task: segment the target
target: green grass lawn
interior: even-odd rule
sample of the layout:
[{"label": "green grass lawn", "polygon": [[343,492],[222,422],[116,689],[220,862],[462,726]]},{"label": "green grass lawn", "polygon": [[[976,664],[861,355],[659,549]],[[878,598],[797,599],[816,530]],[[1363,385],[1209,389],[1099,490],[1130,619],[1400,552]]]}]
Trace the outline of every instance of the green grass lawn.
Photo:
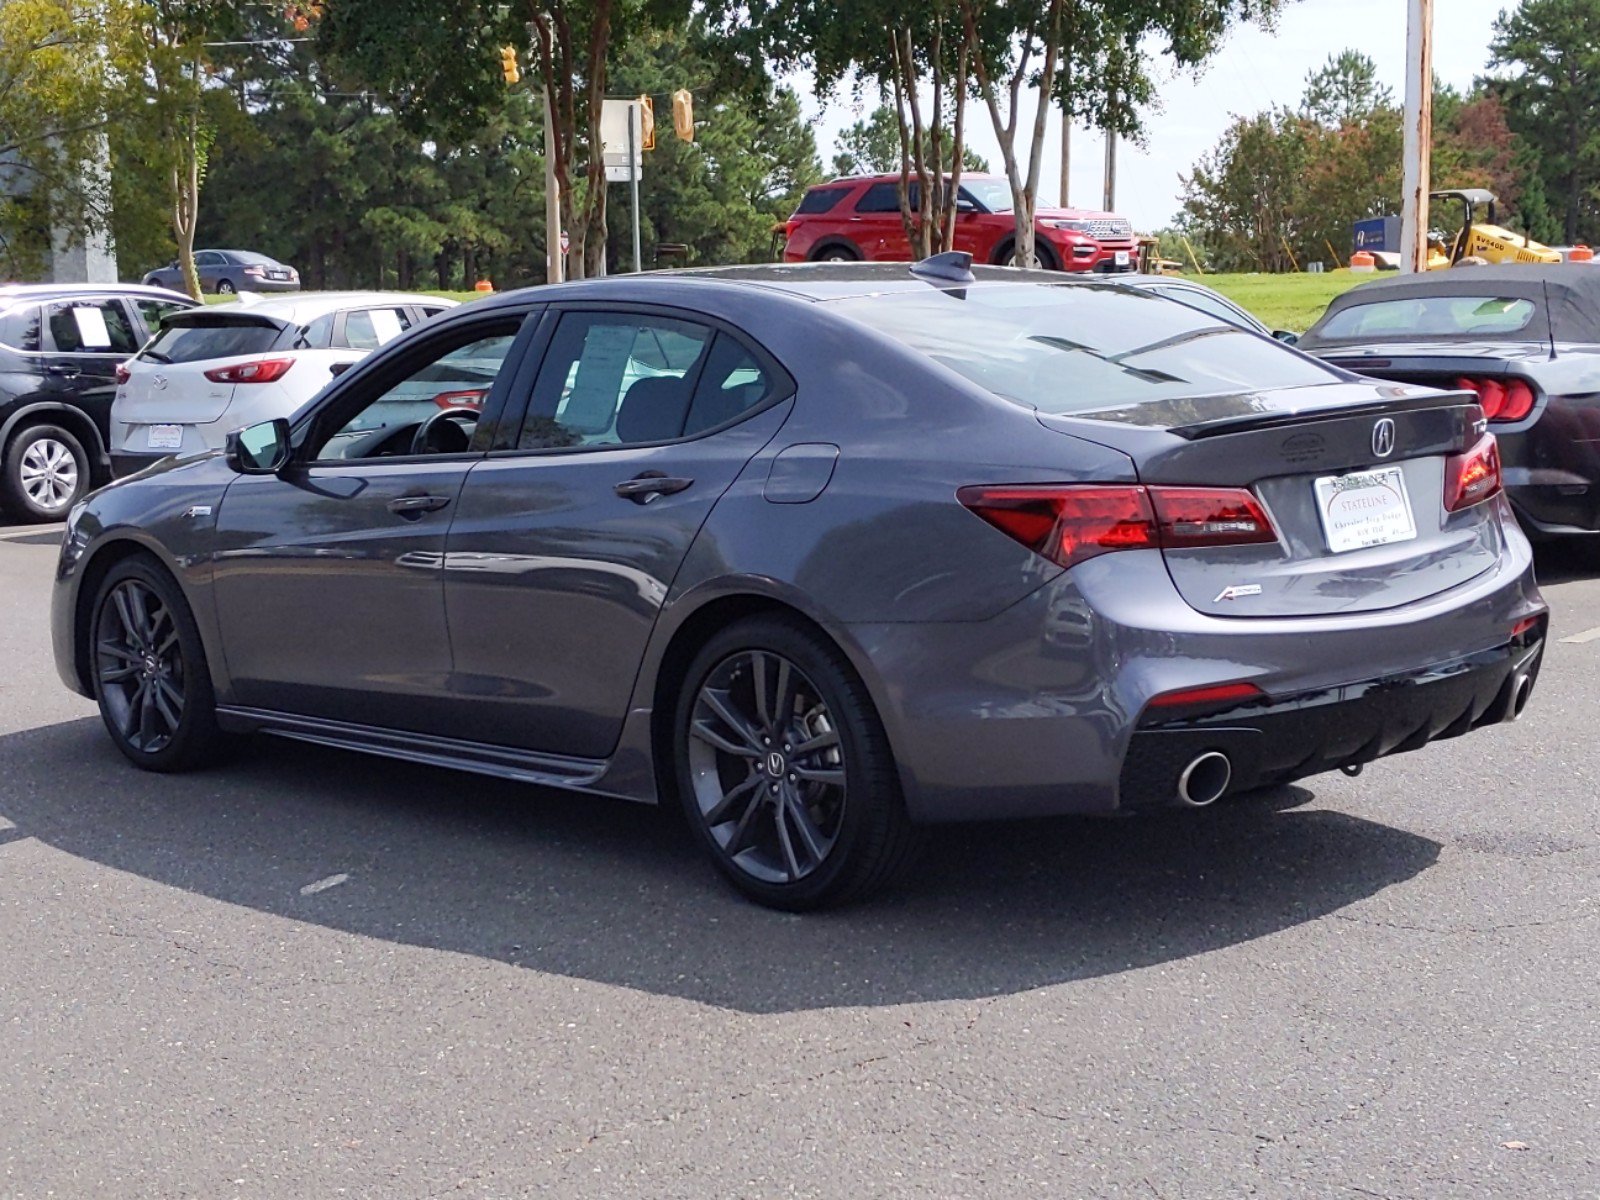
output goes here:
[{"label": "green grass lawn", "polygon": [[1253,273],[1188,275],[1184,278],[1212,287],[1254,314],[1270,328],[1302,332],[1316,320],[1334,297],[1353,287],[1376,278],[1376,274],[1358,274],[1342,269],[1320,274],[1263,274]]},{"label": "green grass lawn", "polygon": [[[1313,323],[1333,297],[1376,276],[1337,270],[1321,274],[1257,274],[1253,273],[1190,275],[1184,277],[1210,286],[1250,311],[1271,328],[1302,332]],[[421,295],[442,296],[464,302],[480,298],[482,293],[437,291],[431,290],[415,293]],[[208,303],[224,302],[233,298],[207,295]]]}]

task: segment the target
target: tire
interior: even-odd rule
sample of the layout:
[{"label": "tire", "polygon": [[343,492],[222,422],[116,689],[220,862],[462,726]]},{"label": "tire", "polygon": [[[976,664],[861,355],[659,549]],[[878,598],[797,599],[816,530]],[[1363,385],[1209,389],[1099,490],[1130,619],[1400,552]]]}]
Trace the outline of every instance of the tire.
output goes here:
[{"label": "tire", "polygon": [[715,635],[698,653],[686,673],[674,713],[672,751],[679,801],[695,837],[727,880],[747,897],[768,907],[797,912],[837,906],[860,899],[894,882],[910,865],[922,838],[907,816],[889,743],[866,689],[839,651],[805,624],[783,617],[757,617],[736,623]]},{"label": "tire", "polygon": [[143,286],[150,287],[164,287],[159,278],[152,276],[146,278],[143,282]]},{"label": "tire", "polygon": [[223,279],[218,282],[216,290],[218,295],[230,295],[235,294],[236,289],[232,282],[227,279]]},{"label": "tire", "polygon": [[826,247],[814,255],[811,261],[816,262],[854,262],[859,261],[859,256],[849,249],[844,247],[835,245]]},{"label": "tire", "polygon": [[[1035,237],[1034,257],[1037,261],[1037,267],[1031,269],[1061,270],[1060,262],[1052,247],[1041,238]],[[999,266],[1013,266],[1015,244],[1011,241],[1007,241],[996,251],[993,264]]]},{"label": "tire", "polygon": [[0,506],[24,520],[39,522],[62,520],[76,502],[92,488],[91,461],[77,437],[61,426],[39,423],[16,432],[6,447],[0,469]]},{"label": "tire", "polygon": [[116,746],[137,768],[160,773],[180,772],[211,762],[225,741],[217,725],[214,694],[201,638],[188,605],[172,576],[150,558],[142,555],[122,560],[109,571],[98,592],[89,619],[94,690],[103,720]]}]

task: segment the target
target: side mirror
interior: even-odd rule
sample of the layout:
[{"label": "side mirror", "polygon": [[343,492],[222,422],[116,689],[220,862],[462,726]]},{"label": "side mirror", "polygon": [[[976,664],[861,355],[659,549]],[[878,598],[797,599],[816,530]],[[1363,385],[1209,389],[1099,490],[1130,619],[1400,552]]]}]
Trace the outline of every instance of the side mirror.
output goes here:
[{"label": "side mirror", "polygon": [[975,202],[965,197],[958,197],[955,203],[955,211],[959,214],[969,214],[974,213],[978,210]]},{"label": "side mirror", "polygon": [[1271,335],[1277,340],[1287,345],[1296,345],[1299,340],[1299,335],[1291,331],[1283,330],[1274,330]]},{"label": "side mirror", "polygon": [[225,460],[234,471],[244,475],[273,475],[288,463],[291,451],[289,422],[285,419],[279,418],[231,432],[225,438]]},{"label": "side mirror", "polygon": [[329,368],[331,377],[336,378],[351,369],[357,363],[349,361],[334,362]]}]

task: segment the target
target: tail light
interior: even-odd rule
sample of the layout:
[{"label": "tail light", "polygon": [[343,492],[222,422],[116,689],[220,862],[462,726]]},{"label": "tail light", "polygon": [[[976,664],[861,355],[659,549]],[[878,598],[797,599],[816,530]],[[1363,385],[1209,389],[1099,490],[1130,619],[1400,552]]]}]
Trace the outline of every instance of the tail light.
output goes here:
[{"label": "tail light", "polygon": [[1277,536],[1266,513],[1252,494],[1244,489],[1198,488],[1127,485],[996,486],[982,485],[959,488],[958,500],[979,517],[1042,556],[1066,568],[1100,554],[1127,549],[1236,545],[1276,542]]},{"label": "tail light", "polygon": [[1526,381],[1518,378],[1498,379],[1461,377],[1454,382],[1458,389],[1470,391],[1477,395],[1486,417],[1489,421],[1510,422],[1523,420],[1532,411],[1536,398],[1532,388]]},{"label": "tail light", "polygon": [[115,368],[115,381],[118,386],[128,383],[131,377],[131,371],[129,365],[125,362],[117,364]]},{"label": "tail light", "polygon": [[1444,494],[1444,505],[1447,511],[1457,511],[1487,500],[1500,492],[1502,485],[1501,466],[1497,443],[1493,434],[1485,434],[1473,447],[1461,454],[1453,456],[1446,460]]},{"label": "tail light", "polygon": [[258,266],[246,266],[243,270],[243,274],[254,277],[261,277],[265,275],[265,268]]},{"label": "tail light", "polygon": [[285,357],[261,359],[208,370],[204,372],[206,378],[212,382],[234,384],[257,384],[274,382],[282,377],[294,365],[295,359]]},{"label": "tail light", "polygon": [[486,393],[485,389],[474,389],[470,390],[447,391],[434,396],[432,401],[439,409],[469,408],[474,410],[481,409]]}]

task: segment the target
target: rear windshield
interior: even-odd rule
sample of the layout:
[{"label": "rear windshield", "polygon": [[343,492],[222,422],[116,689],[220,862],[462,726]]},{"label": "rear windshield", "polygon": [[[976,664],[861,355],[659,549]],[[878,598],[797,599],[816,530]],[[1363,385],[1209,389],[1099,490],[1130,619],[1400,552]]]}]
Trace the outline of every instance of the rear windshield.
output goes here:
[{"label": "rear windshield", "polygon": [[1114,285],[1065,285],[994,286],[851,299],[835,302],[839,311],[900,341],[995,394],[1050,414],[1073,414],[1177,398],[1326,384],[1341,379],[1333,371],[1263,336],[1221,322],[1191,307]]},{"label": "rear windshield", "polygon": [[233,260],[238,263],[248,265],[267,265],[274,266],[279,265],[276,260],[264,255],[254,252],[235,251],[229,252]]},{"label": "rear windshield", "polygon": [[143,359],[163,363],[187,363],[229,357],[257,354],[271,349],[280,335],[276,327],[257,324],[201,324],[180,323],[167,325],[139,356]]},{"label": "rear windshield", "polygon": [[[1511,335],[1527,330],[1536,312],[1536,304],[1529,299],[1487,296],[1437,296],[1387,300],[1354,305],[1330,314],[1315,334],[1324,339],[1402,338],[1467,337],[1483,335]],[[1543,340],[1536,335],[1528,340]]]}]

